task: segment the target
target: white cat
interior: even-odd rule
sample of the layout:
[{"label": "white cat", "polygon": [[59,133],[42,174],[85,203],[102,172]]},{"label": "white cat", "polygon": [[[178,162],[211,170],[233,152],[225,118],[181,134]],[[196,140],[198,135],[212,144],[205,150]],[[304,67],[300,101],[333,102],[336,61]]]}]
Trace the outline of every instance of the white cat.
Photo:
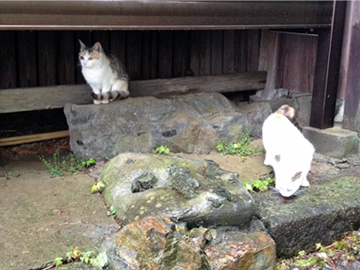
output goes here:
[{"label": "white cat", "polygon": [[275,173],[275,190],[279,191],[283,197],[287,197],[291,196],[302,186],[309,186],[307,175],[310,169],[312,159],[315,151],[313,146],[294,125],[289,119],[293,119],[295,115],[295,112],[293,108],[287,105],[283,105],[274,113],[269,116],[265,121],[262,129],[263,143],[266,153],[264,164],[272,166]]},{"label": "white cat", "polygon": [[129,96],[129,92],[128,88],[129,84],[129,79],[127,74],[125,68],[117,58],[111,54],[107,55],[105,54],[101,45],[98,41],[95,43],[92,48],[87,48],[81,40],[79,40],[80,46],[79,60],[82,68],[82,73],[86,81],[91,87],[93,91],[92,95],[94,98],[94,104],[108,103],[118,98],[125,98]]}]

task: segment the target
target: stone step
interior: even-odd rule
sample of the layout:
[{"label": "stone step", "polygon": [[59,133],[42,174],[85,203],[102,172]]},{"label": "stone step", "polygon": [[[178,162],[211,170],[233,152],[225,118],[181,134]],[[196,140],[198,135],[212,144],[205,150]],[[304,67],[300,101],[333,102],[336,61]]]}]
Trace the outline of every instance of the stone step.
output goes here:
[{"label": "stone step", "polygon": [[297,255],[299,251],[303,250],[308,251],[314,250],[317,242],[323,245],[328,245],[337,240],[345,232],[359,229],[360,225],[360,181],[357,175],[340,176],[333,179],[324,179],[319,183],[311,185],[309,188],[304,188],[301,194],[295,197],[284,198],[278,192],[272,191],[254,194],[254,198],[256,203],[259,208],[259,217],[276,243],[277,257],[285,258]]}]

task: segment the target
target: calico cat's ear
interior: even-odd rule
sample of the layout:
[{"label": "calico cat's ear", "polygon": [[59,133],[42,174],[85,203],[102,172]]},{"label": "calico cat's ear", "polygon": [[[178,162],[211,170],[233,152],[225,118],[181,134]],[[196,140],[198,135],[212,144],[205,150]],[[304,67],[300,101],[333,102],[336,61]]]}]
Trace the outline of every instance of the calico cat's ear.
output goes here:
[{"label": "calico cat's ear", "polygon": [[84,43],[79,39],[80,47],[80,52],[86,49],[86,47]]},{"label": "calico cat's ear", "polygon": [[91,51],[95,51],[99,53],[102,53],[103,50],[101,44],[98,42],[96,42],[93,46],[91,50]]}]

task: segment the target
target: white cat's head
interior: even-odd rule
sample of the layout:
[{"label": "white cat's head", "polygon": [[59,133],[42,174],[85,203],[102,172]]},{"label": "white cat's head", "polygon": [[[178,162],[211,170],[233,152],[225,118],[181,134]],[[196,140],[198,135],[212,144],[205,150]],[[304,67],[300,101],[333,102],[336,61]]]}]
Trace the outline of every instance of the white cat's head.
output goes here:
[{"label": "white cat's head", "polygon": [[79,60],[82,67],[88,67],[90,68],[95,66],[99,64],[104,56],[105,56],[103,49],[100,43],[98,42],[95,43],[92,48],[90,48],[86,47],[84,43],[80,40],[79,41],[80,45]]}]

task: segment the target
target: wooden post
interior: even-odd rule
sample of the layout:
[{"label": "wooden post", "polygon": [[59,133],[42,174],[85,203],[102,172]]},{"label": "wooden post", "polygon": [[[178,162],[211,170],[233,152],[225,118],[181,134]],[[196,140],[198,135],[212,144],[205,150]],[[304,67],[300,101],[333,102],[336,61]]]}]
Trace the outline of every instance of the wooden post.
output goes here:
[{"label": "wooden post", "polygon": [[346,1],[334,1],[333,12],[333,19],[331,29],[324,28],[319,30],[318,44],[314,83],[310,121],[310,126],[321,129],[333,127],[335,112],[335,106],[337,94],[339,71],[341,54],[343,30],[346,7]]},{"label": "wooden post", "polygon": [[273,91],[279,87],[278,72],[279,45],[280,34],[271,32],[268,30],[262,30],[261,35],[261,40],[259,61],[259,65],[258,70],[261,71],[267,71],[266,85],[263,91],[258,91],[257,95],[265,99],[270,99]]},{"label": "wooden post", "polygon": [[343,129],[348,129],[360,133],[360,76],[359,72],[360,68],[360,52],[359,48],[360,42],[360,1],[349,1],[346,14],[345,30],[343,46],[343,50],[340,77],[342,78],[339,91],[345,93],[345,105],[343,125]]}]

